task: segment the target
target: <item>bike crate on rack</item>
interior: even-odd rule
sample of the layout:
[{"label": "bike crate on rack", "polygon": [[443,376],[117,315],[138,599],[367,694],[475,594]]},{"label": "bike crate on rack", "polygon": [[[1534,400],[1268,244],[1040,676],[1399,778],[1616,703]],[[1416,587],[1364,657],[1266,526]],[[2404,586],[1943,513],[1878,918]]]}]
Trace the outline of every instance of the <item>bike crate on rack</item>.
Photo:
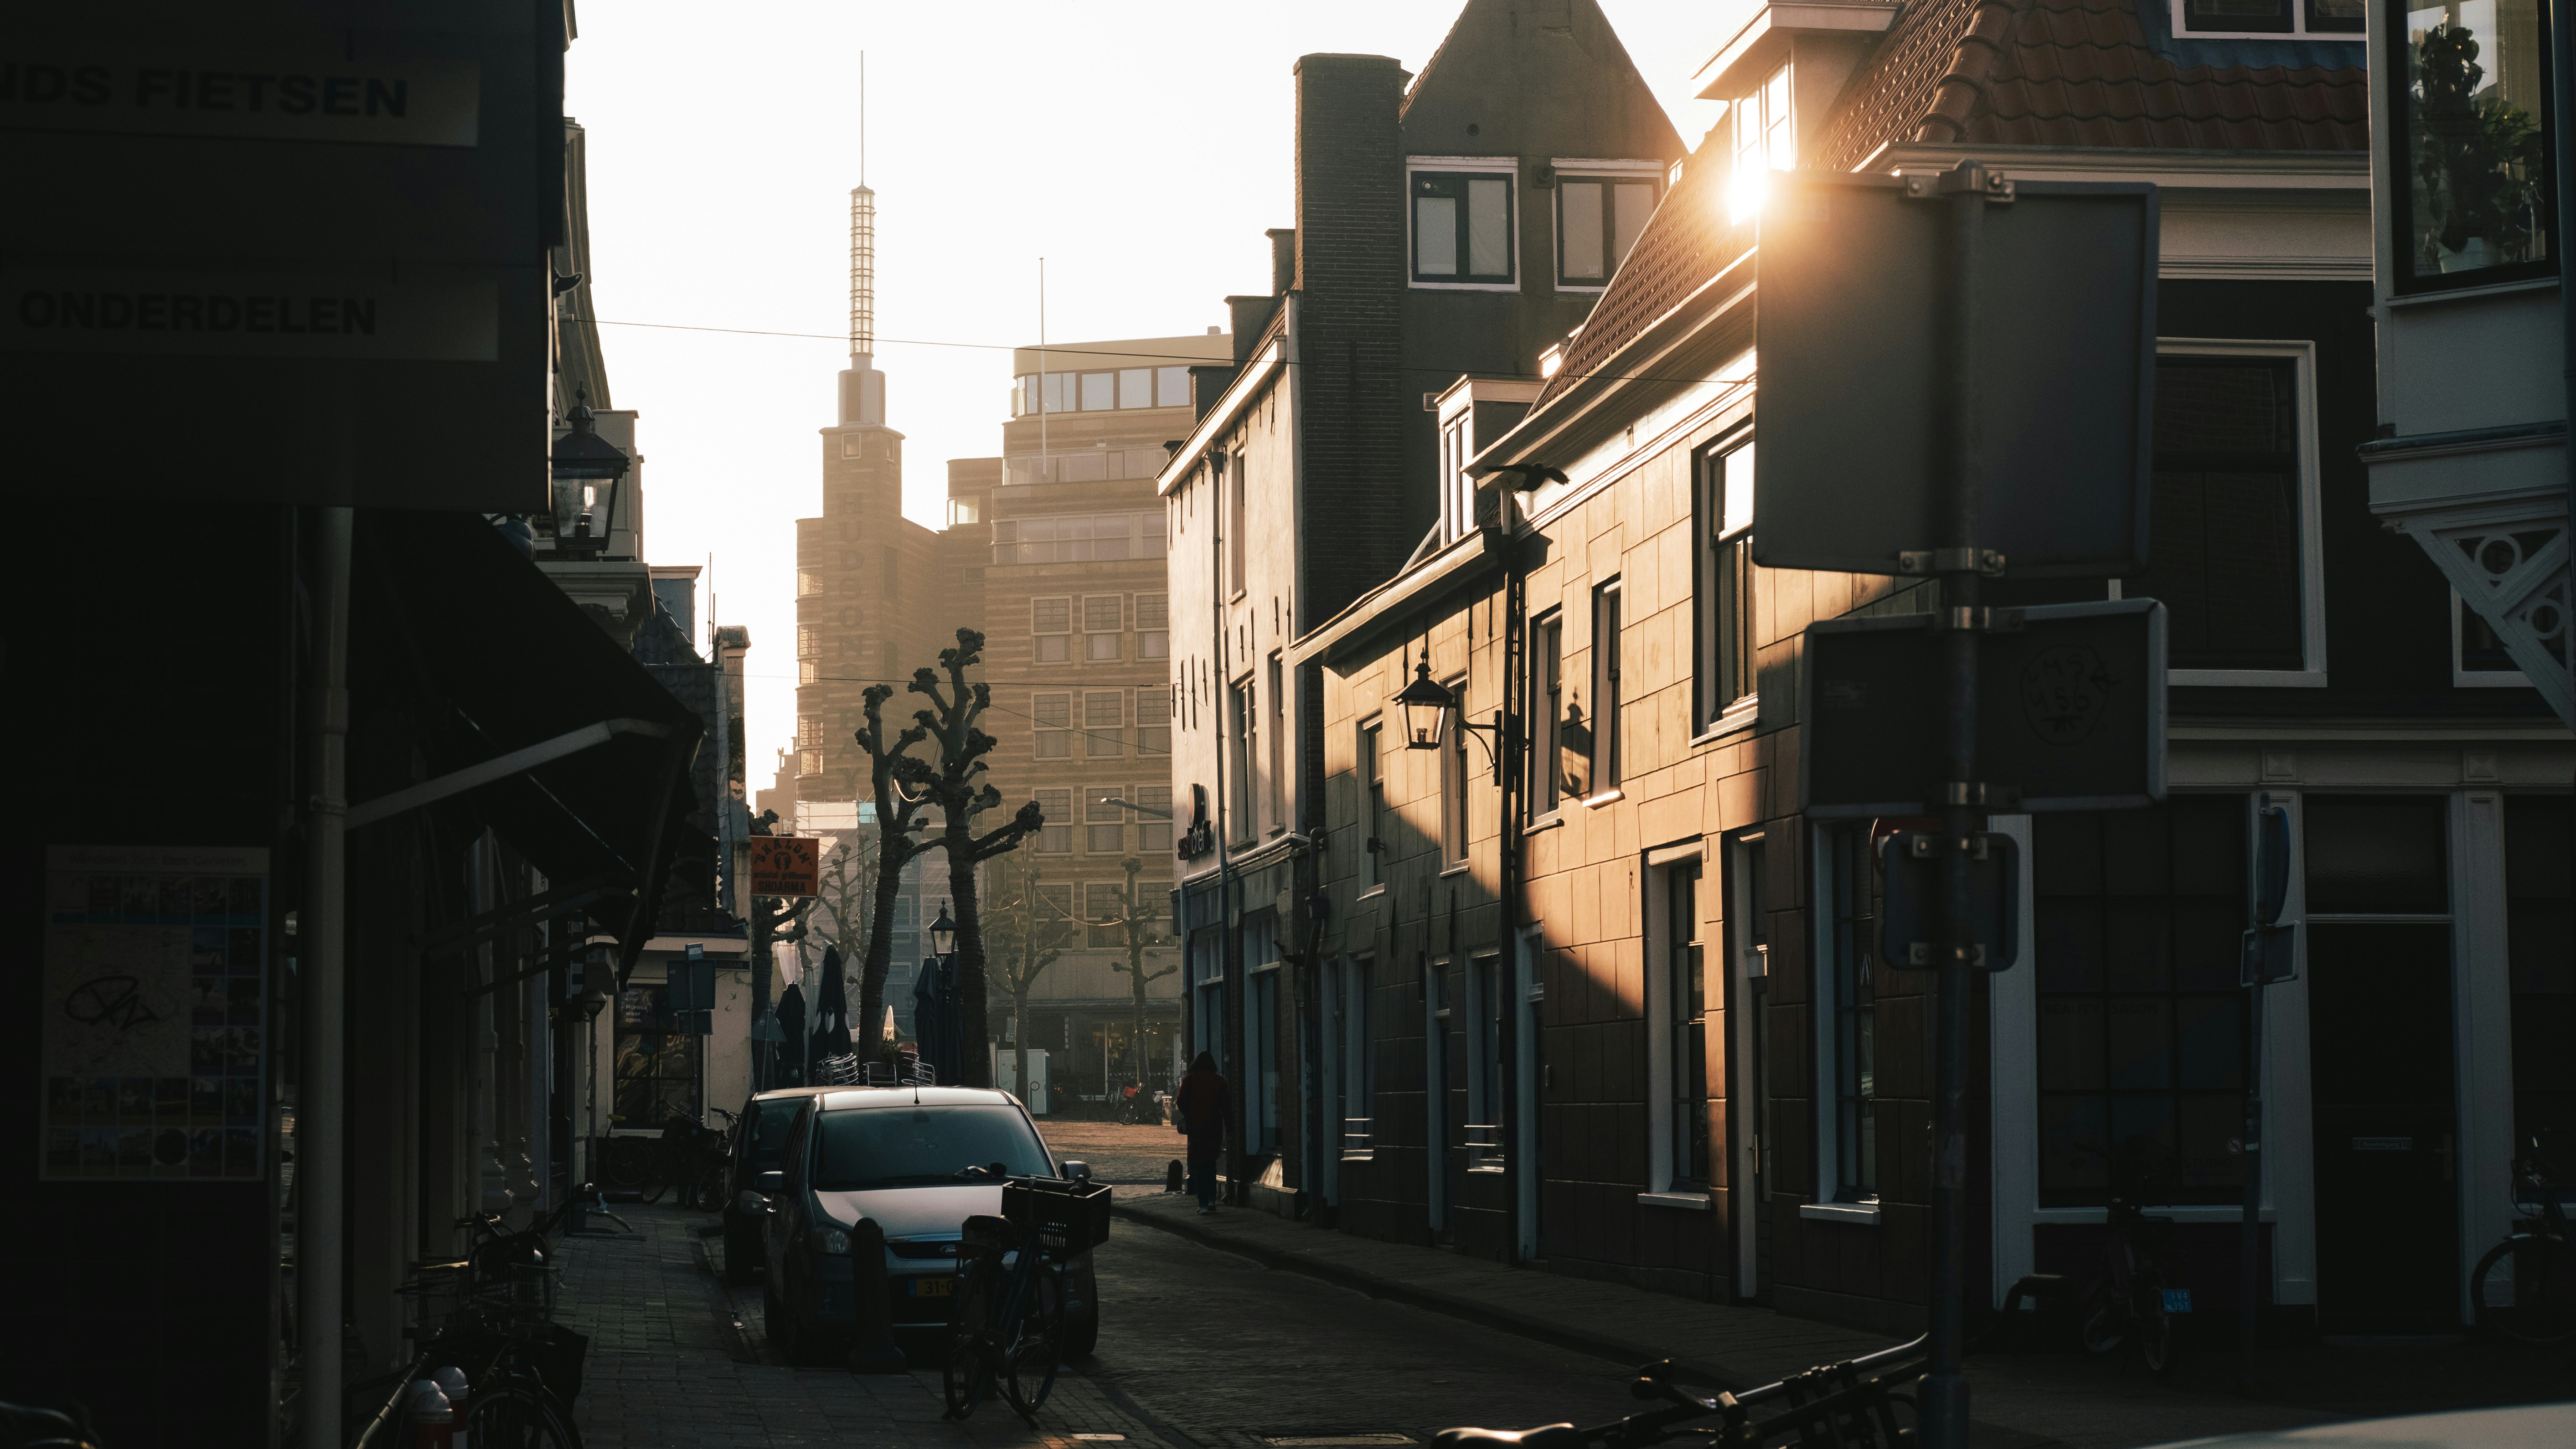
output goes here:
[{"label": "bike crate on rack", "polygon": [[1110,1216],[1111,1188],[1101,1185],[1038,1177],[1007,1178],[1003,1190],[1003,1216],[1024,1232],[1034,1232],[1047,1249],[1058,1254],[1073,1254],[1107,1241]]}]

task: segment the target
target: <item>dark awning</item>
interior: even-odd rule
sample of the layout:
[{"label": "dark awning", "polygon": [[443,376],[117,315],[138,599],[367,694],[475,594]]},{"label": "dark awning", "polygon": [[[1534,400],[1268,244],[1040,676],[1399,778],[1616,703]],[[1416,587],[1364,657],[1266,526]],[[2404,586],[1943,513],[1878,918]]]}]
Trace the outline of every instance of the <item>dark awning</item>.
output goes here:
[{"label": "dark awning", "polygon": [[[705,726],[479,514],[361,509],[355,536],[352,656],[356,678],[407,696],[428,782],[487,767],[433,808],[468,811],[559,885],[587,882],[630,897],[627,909],[599,922],[622,941],[621,975],[649,937],[673,847],[694,804],[684,781]],[[371,804],[400,807],[398,793],[353,802],[353,827]]]}]

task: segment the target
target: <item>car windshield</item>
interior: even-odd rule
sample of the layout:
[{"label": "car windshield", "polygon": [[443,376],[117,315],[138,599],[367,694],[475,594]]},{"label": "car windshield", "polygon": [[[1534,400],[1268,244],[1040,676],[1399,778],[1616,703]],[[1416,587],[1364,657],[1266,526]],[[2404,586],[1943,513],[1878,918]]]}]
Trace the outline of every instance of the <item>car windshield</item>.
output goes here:
[{"label": "car windshield", "polygon": [[1051,1176],[1054,1170],[1040,1141],[1019,1108],[1002,1104],[865,1108],[828,1112],[822,1118],[811,1182],[817,1190],[848,1191],[997,1180],[988,1175],[990,1164],[1000,1163],[1008,1175]]},{"label": "car windshield", "polygon": [[756,1171],[776,1170],[782,1161],[783,1153],[796,1113],[797,1103],[790,1099],[757,1105],[752,1151]]}]

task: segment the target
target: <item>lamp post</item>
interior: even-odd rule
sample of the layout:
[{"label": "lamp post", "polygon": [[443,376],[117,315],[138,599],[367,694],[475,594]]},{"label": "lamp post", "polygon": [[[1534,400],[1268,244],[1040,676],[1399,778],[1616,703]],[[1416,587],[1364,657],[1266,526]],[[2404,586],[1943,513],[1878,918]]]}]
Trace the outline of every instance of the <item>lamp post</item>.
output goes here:
[{"label": "lamp post", "polygon": [[553,486],[554,543],[556,554],[593,558],[608,548],[621,481],[631,466],[630,455],[597,435],[595,413],[583,404],[571,412],[572,431],[555,441],[550,457]]},{"label": "lamp post", "polygon": [[[1402,718],[1408,750],[1436,750],[1442,748],[1452,716],[1462,713],[1458,697],[1430,676],[1427,644],[1417,665],[1416,678],[1395,696]],[[1501,765],[1505,742],[1504,712],[1497,710],[1491,723],[1478,724],[1459,719],[1456,728],[1471,735],[1491,731],[1491,739],[1478,741],[1486,746],[1498,783],[1501,779]]]},{"label": "lamp post", "polygon": [[947,902],[928,929],[929,944],[939,967],[938,996],[939,1003],[938,1024],[940,1040],[935,1044],[941,1056],[949,1062],[950,1084],[962,1084],[964,1044],[960,987],[955,959],[958,931],[957,923],[950,916]]}]

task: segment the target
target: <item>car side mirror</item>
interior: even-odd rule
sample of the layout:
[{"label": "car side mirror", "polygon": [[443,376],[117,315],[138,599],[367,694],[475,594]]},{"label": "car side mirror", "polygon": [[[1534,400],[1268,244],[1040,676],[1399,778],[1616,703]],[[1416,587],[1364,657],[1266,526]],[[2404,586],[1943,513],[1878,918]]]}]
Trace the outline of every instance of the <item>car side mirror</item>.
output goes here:
[{"label": "car side mirror", "polygon": [[1092,1175],[1092,1170],[1087,1162],[1076,1160],[1067,1160],[1060,1165],[1060,1176],[1069,1181],[1088,1183]]}]

